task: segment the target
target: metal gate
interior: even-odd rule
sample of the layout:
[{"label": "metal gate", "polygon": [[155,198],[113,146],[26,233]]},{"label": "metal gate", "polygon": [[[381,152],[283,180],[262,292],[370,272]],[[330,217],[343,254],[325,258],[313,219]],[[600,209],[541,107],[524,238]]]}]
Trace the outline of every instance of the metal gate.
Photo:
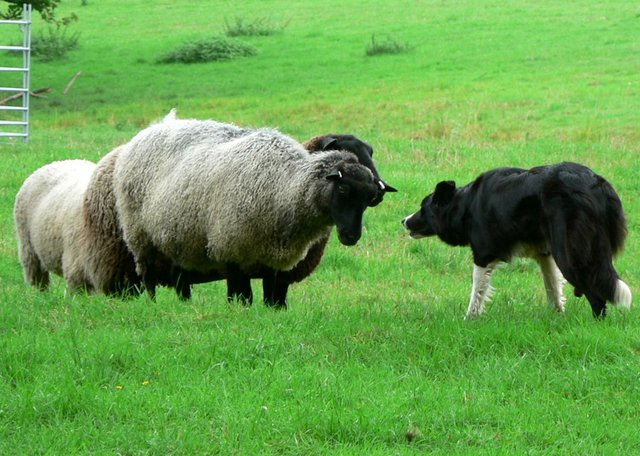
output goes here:
[{"label": "metal gate", "polygon": [[0,67],[0,84],[8,86],[0,87],[0,96],[4,103],[0,104],[0,137],[22,137],[24,142],[28,142],[29,132],[29,107],[30,73],[31,27],[31,4],[23,4],[22,20],[0,20],[0,25],[18,25],[22,32],[22,46],[10,45],[0,45],[0,51],[6,51],[14,53],[22,53],[22,66]]}]

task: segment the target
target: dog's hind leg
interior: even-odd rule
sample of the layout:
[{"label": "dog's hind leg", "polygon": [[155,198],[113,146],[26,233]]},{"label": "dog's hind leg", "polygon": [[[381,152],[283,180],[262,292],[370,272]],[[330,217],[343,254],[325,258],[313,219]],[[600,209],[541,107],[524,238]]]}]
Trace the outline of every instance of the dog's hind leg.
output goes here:
[{"label": "dog's hind leg", "polygon": [[539,265],[543,276],[543,279],[549,306],[555,308],[556,311],[560,312],[564,312],[564,308],[566,300],[563,293],[563,288],[566,281],[551,255],[540,255],[535,258]]},{"label": "dog's hind leg", "polygon": [[491,275],[499,262],[493,262],[484,267],[474,264],[473,275],[473,282],[470,300],[466,315],[466,318],[471,318],[479,315],[484,312],[485,303],[491,296],[493,289],[490,284]]},{"label": "dog's hind leg", "polygon": [[620,279],[611,262],[610,258],[604,258],[593,255],[579,254],[576,247],[572,256],[566,256],[567,248],[563,251],[557,249],[554,254],[556,263],[564,276],[575,288],[577,296],[584,295],[590,303],[594,317],[603,319],[606,315],[606,302],[625,308],[629,308],[632,298],[630,288]]}]

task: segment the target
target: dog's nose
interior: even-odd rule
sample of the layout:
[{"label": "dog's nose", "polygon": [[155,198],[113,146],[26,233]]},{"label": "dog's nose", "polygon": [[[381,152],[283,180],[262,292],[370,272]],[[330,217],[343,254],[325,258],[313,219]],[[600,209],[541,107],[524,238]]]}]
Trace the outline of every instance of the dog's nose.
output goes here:
[{"label": "dog's nose", "polygon": [[406,228],[407,227],[406,224],[407,219],[408,221],[409,216],[408,216],[404,218],[403,218],[401,222],[403,226],[404,227]]}]

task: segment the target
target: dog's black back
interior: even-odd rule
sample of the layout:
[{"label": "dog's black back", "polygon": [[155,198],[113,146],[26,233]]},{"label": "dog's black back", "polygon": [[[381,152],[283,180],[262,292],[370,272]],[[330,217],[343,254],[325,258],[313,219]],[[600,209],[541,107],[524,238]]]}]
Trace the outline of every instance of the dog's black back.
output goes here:
[{"label": "dog's black back", "polygon": [[451,181],[440,182],[434,192],[423,200],[421,210],[404,220],[405,225],[413,237],[436,235],[449,245],[471,245],[475,264],[482,267],[497,260],[508,262],[519,246],[534,248],[539,255],[551,254],[565,278],[575,287],[577,294],[584,293],[592,305],[594,313],[603,314],[606,300],[613,301],[619,277],[612,266],[612,257],[622,249],[627,230],[621,202],[613,187],[603,178],[585,166],[574,163],[566,162],[558,164],[538,167],[527,170],[519,168],[498,168],[484,173],[471,183],[459,188]]}]

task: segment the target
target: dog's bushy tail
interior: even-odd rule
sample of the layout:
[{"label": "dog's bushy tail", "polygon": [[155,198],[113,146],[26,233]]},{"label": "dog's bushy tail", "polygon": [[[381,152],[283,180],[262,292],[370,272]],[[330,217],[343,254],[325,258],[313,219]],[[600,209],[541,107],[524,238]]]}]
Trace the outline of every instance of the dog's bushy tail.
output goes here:
[{"label": "dog's bushy tail", "polygon": [[601,184],[600,188],[602,195],[606,200],[606,215],[605,219],[608,224],[608,231],[612,254],[615,255],[620,252],[623,248],[627,233],[627,225],[621,201],[614,189],[608,182],[601,178]]},{"label": "dog's bushy tail", "polygon": [[598,307],[607,301],[627,307],[631,304],[631,293],[628,286],[620,279],[612,263],[613,256],[622,250],[627,232],[626,221],[620,199],[611,185],[601,177],[591,173],[567,173],[555,176],[545,185],[542,195],[542,203],[553,256],[565,278],[575,287],[577,295],[585,294],[592,305]]}]

